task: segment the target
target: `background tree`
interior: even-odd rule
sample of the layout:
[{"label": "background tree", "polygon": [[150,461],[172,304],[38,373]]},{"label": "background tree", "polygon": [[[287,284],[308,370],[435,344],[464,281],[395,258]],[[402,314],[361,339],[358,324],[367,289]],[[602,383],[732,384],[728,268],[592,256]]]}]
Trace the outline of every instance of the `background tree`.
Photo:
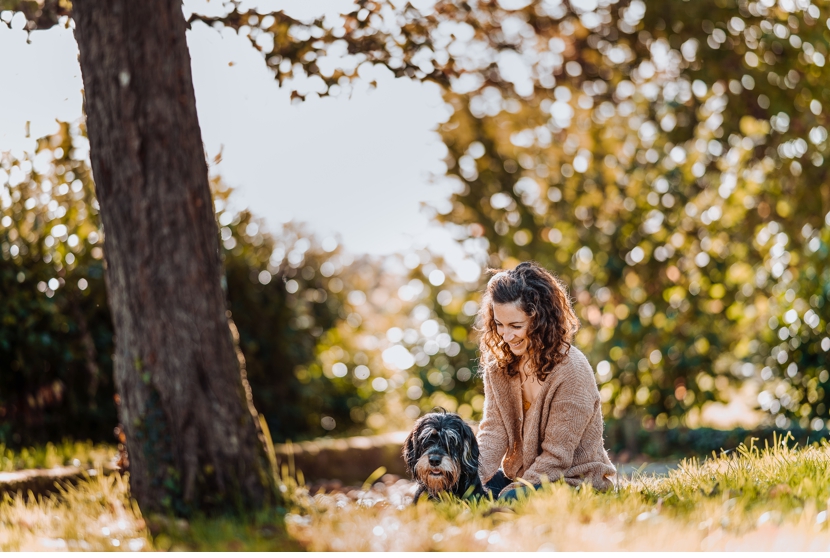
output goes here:
[{"label": "background tree", "polygon": [[89,145],[81,130],[63,123],[56,134],[37,141],[36,152],[20,159],[8,153],[0,157],[0,302],[0,398],[0,443],[15,445],[41,443],[70,435],[111,441],[116,414],[112,376],[112,331],[104,286],[102,242],[98,212],[88,165],[83,161]]},{"label": "background tree", "polygon": [[359,386],[345,378],[323,373],[317,355],[337,340],[337,329],[348,317],[344,282],[353,260],[331,236],[321,241],[298,225],[288,224],[273,234],[269,232],[264,222],[247,211],[235,212],[224,209],[230,190],[217,179],[214,189],[223,248],[224,264],[230,310],[239,333],[239,344],[246,361],[246,369],[256,407],[267,422],[273,439],[279,442],[317,437],[333,431],[340,435],[359,432],[363,427],[363,421],[351,421],[351,408],[360,408],[378,398],[379,392],[361,392]]},{"label": "background tree", "polygon": [[[826,351],[820,348],[829,327],[823,295],[801,290],[799,253],[805,243],[820,251],[830,195],[826,179],[826,104],[827,14],[808,1],[609,2],[441,1],[421,11],[407,4],[366,0],[339,18],[300,22],[279,13],[252,12],[231,1],[225,17],[192,16],[191,20],[234,27],[260,49],[279,80],[297,89],[296,96],[343,94],[362,63],[385,66],[395,75],[441,83],[455,115],[439,129],[449,150],[448,174],[461,182],[445,221],[469,226],[469,236],[487,238],[491,266],[507,266],[530,257],[558,270],[572,286],[584,326],[578,341],[598,364],[606,410],[614,416],[641,415],[648,424],[676,424],[692,410],[750,378],[769,385],[761,401],[780,427],[797,417],[804,426],[826,417],[826,404],[799,403],[792,391],[825,392]],[[809,330],[797,333],[795,325],[779,345],[763,342],[777,308],[795,311],[800,323],[809,311]],[[805,341],[817,358],[799,360]],[[811,274],[821,278],[825,268],[820,264]]]},{"label": "background tree", "polygon": [[257,506],[264,501],[269,489],[265,452],[249,387],[239,372],[220,282],[221,266],[207,172],[195,104],[181,3],[163,0],[144,3],[80,1],[72,5],[85,91],[86,118],[91,147],[91,159],[106,237],[107,287],[116,338],[114,376],[120,399],[119,415],[130,451],[131,492],[144,510],[172,509],[179,513],[234,504]]},{"label": "background tree", "polygon": [[[179,2],[162,0],[142,3],[81,1],[71,4],[85,88],[85,103],[97,197],[106,234],[107,287],[115,332],[115,381],[120,397],[119,411],[131,457],[131,492],[145,511],[168,509],[178,513],[234,505],[259,506],[268,495],[267,461],[255,410],[235,353],[220,281],[221,265],[206,166],[196,112],[185,33],[185,23]],[[67,5],[9,1],[1,8],[21,11],[27,16],[29,29],[48,27],[69,11]]]},{"label": "background tree", "polygon": [[[82,126],[63,123],[55,134],[32,141],[33,152],[0,156],[0,338],[0,369],[7,371],[0,379],[0,443],[15,446],[39,444],[67,437],[110,442],[118,421],[114,397],[112,351],[113,330],[103,277],[103,236],[88,159],[88,143]],[[289,224],[271,234],[263,222],[246,211],[233,210],[233,191],[217,176],[211,182],[222,247],[225,286],[256,407],[266,420],[274,441],[299,440],[320,436],[334,430],[340,435],[362,431],[365,421],[351,422],[350,411],[376,400],[381,393],[370,390],[365,399],[352,382],[326,378],[315,365],[322,340],[348,316],[344,310],[346,293],[339,275],[348,273],[352,260],[332,237],[321,242],[298,226]],[[298,375],[299,370],[318,372]]]},{"label": "background tree", "polygon": [[[485,256],[479,262],[501,268],[531,257],[558,271],[571,285],[583,326],[578,342],[596,365],[607,415],[632,416],[650,426],[692,424],[702,403],[729,398],[734,385],[760,385],[759,404],[780,427],[793,421],[819,429],[827,416],[828,334],[826,256],[830,191],[825,178],[826,110],[827,12],[810,2],[712,0],[703,2],[516,1],[438,2],[419,11],[408,4],[362,0],[343,16],[307,22],[229,1],[223,17],[191,16],[191,23],[230,27],[251,40],[279,81],[295,90],[295,96],[348,94],[363,65],[383,65],[396,76],[439,82],[453,116],[438,128],[447,147],[447,178],[456,182],[456,194],[440,218],[460,233],[457,239]],[[346,299],[345,320],[319,339],[320,365],[296,368],[299,384],[323,377],[341,382],[325,363],[346,364],[354,388],[367,395],[373,382],[351,377],[361,363],[347,360],[360,352],[386,383],[383,396],[417,412],[448,396],[462,409],[478,400],[458,375],[474,357],[474,344],[456,328],[472,333],[466,303],[476,304],[475,285],[431,284],[430,256],[407,268],[410,282],[390,284],[386,303],[374,303],[356,262],[353,301]],[[31,29],[61,21],[66,8],[9,1],[28,16]],[[381,354],[400,345],[414,359],[399,384]],[[443,333],[460,346],[456,357],[433,349]],[[388,334],[368,349],[369,323]],[[380,305],[393,305],[401,301],[398,325]],[[430,319],[439,327],[431,337],[419,329]],[[379,309],[386,318],[373,322],[362,314]],[[351,417],[382,414],[371,405]]]}]

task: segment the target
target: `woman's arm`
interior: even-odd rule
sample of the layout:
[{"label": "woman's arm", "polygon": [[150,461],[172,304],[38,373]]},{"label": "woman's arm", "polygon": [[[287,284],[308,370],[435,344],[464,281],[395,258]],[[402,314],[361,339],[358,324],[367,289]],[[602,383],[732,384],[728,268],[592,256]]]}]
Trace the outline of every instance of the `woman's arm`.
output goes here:
[{"label": "woman's arm", "polygon": [[496,401],[496,397],[489,376],[492,372],[487,369],[483,375],[483,380],[485,396],[483,417],[479,427],[477,438],[479,445],[479,475],[483,484],[490,480],[499,468],[508,446],[508,438],[506,429]]},{"label": "woman's arm", "polygon": [[541,446],[542,451],[531,466],[522,474],[522,478],[532,484],[539,484],[543,474],[553,483],[563,477],[572,465],[575,451],[579,446],[599,402],[597,390],[593,374],[588,364],[588,371],[580,369],[574,370],[573,376],[562,382],[554,395],[549,410],[550,416]]}]

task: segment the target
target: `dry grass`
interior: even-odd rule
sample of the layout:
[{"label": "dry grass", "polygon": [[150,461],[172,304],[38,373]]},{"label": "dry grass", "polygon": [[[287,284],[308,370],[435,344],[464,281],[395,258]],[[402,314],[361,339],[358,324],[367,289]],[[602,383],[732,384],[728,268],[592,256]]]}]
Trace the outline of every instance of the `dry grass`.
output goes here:
[{"label": "dry grass", "polygon": [[150,548],[152,539],[149,535],[137,505],[130,499],[126,476],[114,475],[105,476],[100,472],[75,486],[64,488],[57,493],[44,497],[4,495],[0,508],[0,551],[61,551],[70,550],[97,551],[140,550]]},{"label": "dry grass", "polygon": [[74,486],[66,486],[50,496],[18,495],[13,497],[7,494],[0,501],[0,552],[17,551],[144,551],[148,550],[197,551],[272,551],[301,550],[299,544],[287,536],[284,525],[285,510],[280,508],[264,510],[242,516],[218,517],[194,517],[190,521],[155,515],[145,519],[129,493],[128,475],[104,475],[100,470]]},{"label": "dry grass", "polygon": [[601,494],[591,490],[575,490],[559,483],[544,487],[540,492],[510,506],[510,510],[498,511],[501,504],[488,501],[473,503],[450,501],[412,505],[365,498],[356,502],[327,495],[295,495],[296,511],[285,519],[290,533],[310,550],[361,551],[525,551],[548,550],[569,551],[615,550],[661,551],[732,550],[830,550],[830,534],[826,526],[828,499],[830,492],[830,445],[793,450],[782,444],[765,451],[744,447],[730,456],[686,462],[666,477],[642,476],[621,483],[616,491]]},{"label": "dry grass", "polygon": [[642,475],[620,483],[618,490],[605,493],[573,489],[560,484],[547,485],[538,493],[505,508],[503,503],[446,501],[411,505],[403,490],[382,497],[367,485],[356,500],[343,495],[311,494],[286,483],[292,509],[283,522],[284,509],[266,510],[244,517],[180,520],[154,517],[145,520],[129,495],[126,477],[96,475],[53,496],[41,498],[5,497],[0,504],[0,551],[29,550],[87,550],[91,551],[152,550],[273,550],[404,551],[551,550],[570,551],[601,550],[675,551],[682,550],[830,550],[827,510],[830,493],[830,445],[796,449],[779,444],[769,449],[743,448],[727,456],[698,461],[689,460],[665,477]]},{"label": "dry grass", "polygon": [[116,446],[104,444],[94,444],[89,441],[77,441],[65,440],[57,444],[49,443],[44,446],[24,448],[15,451],[0,443],[0,472],[9,472],[26,469],[49,468],[61,466],[80,466],[96,468],[113,461],[117,455]]}]

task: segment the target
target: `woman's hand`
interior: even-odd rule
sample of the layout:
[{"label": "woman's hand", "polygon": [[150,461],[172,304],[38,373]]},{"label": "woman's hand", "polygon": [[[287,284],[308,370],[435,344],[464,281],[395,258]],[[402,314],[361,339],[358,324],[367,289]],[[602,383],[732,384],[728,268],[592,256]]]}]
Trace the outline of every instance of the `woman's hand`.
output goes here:
[{"label": "woman's hand", "polygon": [[500,492],[498,496],[500,498],[509,492],[509,491],[514,490],[521,488],[528,488],[523,483],[516,481],[503,488]]}]

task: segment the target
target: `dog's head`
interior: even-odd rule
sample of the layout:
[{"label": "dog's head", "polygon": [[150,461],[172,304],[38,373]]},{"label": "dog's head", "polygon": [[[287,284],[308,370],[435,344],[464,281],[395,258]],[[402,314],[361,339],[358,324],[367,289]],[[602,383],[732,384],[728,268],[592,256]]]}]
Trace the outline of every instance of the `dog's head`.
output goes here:
[{"label": "dog's head", "polygon": [[442,411],[428,414],[420,418],[404,444],[403,455],[407,468],[413,479],[422,484],[433,498],[440,492],[445,491],[462,495],[477,479],[479,454],[478,445],[472,430],[457,414]]}]

